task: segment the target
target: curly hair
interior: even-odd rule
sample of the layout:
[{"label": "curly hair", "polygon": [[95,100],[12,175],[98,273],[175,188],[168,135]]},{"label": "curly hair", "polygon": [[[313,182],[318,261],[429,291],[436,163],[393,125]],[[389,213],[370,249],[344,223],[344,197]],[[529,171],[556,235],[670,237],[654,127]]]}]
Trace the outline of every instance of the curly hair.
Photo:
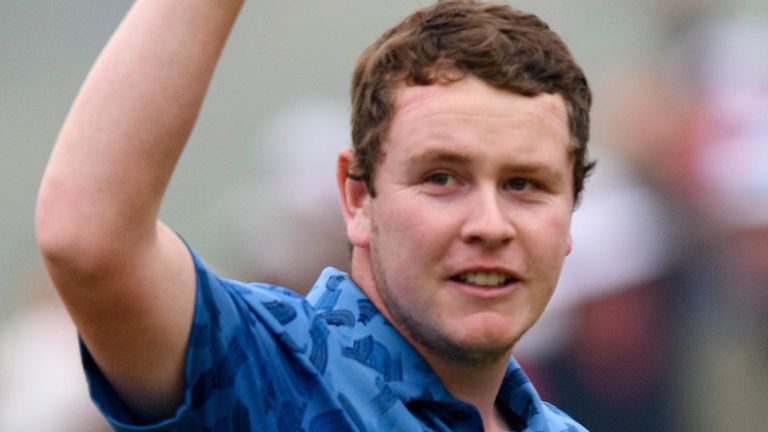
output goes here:
[{"label": "curly hair", "polygon": [[387,135],[394,114],[397,89],[402,85],[426,85],[458,81],[470,74],[493,86],[527,96],[534,96],[541,93],[561,94],[565,101],[571,139],[570,152],[573,159],[573,201],[578,202],[586,179],[596,164],[588,159],[587,144],[589,137],[589,113],[592,97],[586,78],[562,40],[538,17],[514,9],[506,5],[484,3],[472,0],[446,0],[417,11],[386,32],[363,52],[356,65],[352,81],[352,140],[355,157],[354,166],[348,177],[364,182],[370,194],[375,197],[374,178],[377,164],[381,156],[381,146]]}]

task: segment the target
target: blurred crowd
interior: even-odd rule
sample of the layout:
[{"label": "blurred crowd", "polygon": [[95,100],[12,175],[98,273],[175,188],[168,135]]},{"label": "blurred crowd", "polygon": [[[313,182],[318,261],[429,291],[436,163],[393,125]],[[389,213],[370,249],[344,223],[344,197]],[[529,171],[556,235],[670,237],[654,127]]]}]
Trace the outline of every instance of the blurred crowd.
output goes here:
[{"label": "blurred crowd", "polygon": [[[662,31],[655,58],[619,65],[595,93],[602,99],[594,116],[597,140],[591,146],[599,165],[573,221],[574,252],[567,259],[561,282],[548,312],[516,349],[516,354],[545,399],[557,404],[592,431],[758,431],[768,424],[768,214],[768,19],[742,13],[724,16],[710,2],[657,2]],[[279,108],[252,139],[254,150],[269,143],[273,153],[254,152],[254,169],[238,188],[211,205],[210,211],[230,210],[220,231],[222,248],[228,251],[233,278],[261,280],[306,290],[326,264],[346,269],[347,246],[332,179],[335,159],[327,157],[348,141],[346,104],[330,100],[311,100]],[[76,335],[62,307],[49,294],[28,299],[22,312],[0,334],[0,431],[37,430],[40,424],[58,425],[56,430],[91,432],[108,430],[88,402],[77,359]],[[267,254],[253,245],[273,244]],[[50,293],[49,282],[34,281]],[[254,220],[271,228],[257,230]],[[32,353],[19,347],[38,347]]]},{"label": "blurred crowd", "polygon": [[582,208],[576,211],[574,223],[574,253],[567,260],[560,288],[568,306],[558,345],[539,357],[535,348],[526,359],[546,396],[594,431],[762,431],[768,423],[768,237],[768,21],[755,15],[722,16],[715,8],[676,7],[683,2],[670,2],[664,12],[667,37],[653,62],[624,65],[614,73],[608,88],[597,90],[608,100],[606,112],[597,114],[606,130],[597,146],[604,154]]}]

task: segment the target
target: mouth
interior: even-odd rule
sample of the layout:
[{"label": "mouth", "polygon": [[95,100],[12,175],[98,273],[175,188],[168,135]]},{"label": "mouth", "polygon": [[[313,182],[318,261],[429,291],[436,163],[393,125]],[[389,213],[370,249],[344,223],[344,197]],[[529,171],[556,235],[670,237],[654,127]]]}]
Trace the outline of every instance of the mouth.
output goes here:
[{"label": "mouth", "polygon": [[516,283],[520,281],[520,278],[512,274],[499,271],[472,271],[468,272],[464,272],[451,277],[450,280],[466,285],[483,288],[502,288]]}]

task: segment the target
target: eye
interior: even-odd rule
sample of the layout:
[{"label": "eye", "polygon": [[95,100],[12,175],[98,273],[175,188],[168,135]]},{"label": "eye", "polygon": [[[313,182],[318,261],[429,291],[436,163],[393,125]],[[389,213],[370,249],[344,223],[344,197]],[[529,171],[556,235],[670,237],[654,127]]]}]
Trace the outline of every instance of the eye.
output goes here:
[{"label": "eye", "polygon": [[504,183],[502,187],[506,190],[523,191],[527,190],[536,186],[534,182],[528,179],[524,178],[512,178]]},{"label": "eye", "polygon": [[450,184],[454,179],[450,174],[442,172],[437,172],[430,175],[426,177],[425,181],[431,184],[441,186],[446,186]]}]

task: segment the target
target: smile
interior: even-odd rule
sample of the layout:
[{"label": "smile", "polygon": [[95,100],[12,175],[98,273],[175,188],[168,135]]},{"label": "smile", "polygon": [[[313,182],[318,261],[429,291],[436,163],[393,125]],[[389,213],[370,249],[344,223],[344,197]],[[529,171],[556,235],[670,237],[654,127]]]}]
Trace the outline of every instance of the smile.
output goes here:
[{"label": "smile", "polygon": [[454,281],[477,286],[486,287],[500,287],[517,281],[517,278],[508,274],[500,272],[466,272],[450,278]]}]

